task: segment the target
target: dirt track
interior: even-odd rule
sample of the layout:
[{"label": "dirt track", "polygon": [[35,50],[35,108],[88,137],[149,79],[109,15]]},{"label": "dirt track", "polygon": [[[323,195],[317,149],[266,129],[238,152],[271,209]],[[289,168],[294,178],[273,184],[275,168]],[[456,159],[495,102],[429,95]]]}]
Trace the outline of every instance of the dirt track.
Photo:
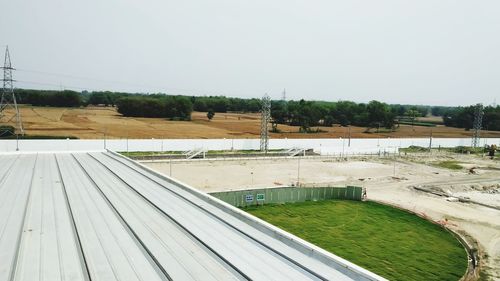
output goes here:
[{"label": "dirt track", "polygon": [[[470,195],[471,199],[477,198],[490,205],[500,205],[500,184],[500,172],[500,161],[470,156],[430,156],[409,157],[405,159],[353,159],[346,162],[327,160],[300,160],[300,169],[298,159],[284,160],[199,161],[176,163],[172,165],[172,175],[180,180],[207,192],[213,191],[228,190],[287,185],[297,182],[297,171],[300,170],[299,178],[301,184],[309,186],[342,185],[354,185],[366,187],[369,199],[399,206],[444,224],[465,236],[469,236],[478,242],[482,253],[481,261],[485,273],[495,280],[500,279],[500,211],[478,205],[447,201],[445,197],[441,197],[415,190],[413,186],[426,186],[436,188],[454,196]],[[461,162],[465,169],[456,171],[435,167],[428,163],[453,159]],[[170,167],[168,163],[146,163],[151,167],[167,174],[170,172]],[[475,174],[470,174],[468,169],[471,165],[475,167]],[[498,190],[494,194],[492,190]]]}]

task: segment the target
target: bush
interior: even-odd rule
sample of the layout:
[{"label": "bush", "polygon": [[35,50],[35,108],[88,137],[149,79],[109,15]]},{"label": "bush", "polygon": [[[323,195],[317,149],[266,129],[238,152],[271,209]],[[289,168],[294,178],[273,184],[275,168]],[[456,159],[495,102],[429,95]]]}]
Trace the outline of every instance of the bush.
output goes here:
[{"label": "bush", "polygon": [[459,162],[455,161],[439,161],[441,162],[436,162],[432,164],[437,167],[449,169],[454,170],[459,170],[463,169]]},{"label": "bush", "polygon": [[401,148],[400,151],[402,152],[406,152],[410,153],[415,152],[428,152],[429,150],[429,148],[425,148],[425,147],[410,145],[412,146],[410,146],[406,148]]},{"label": "bush", "polygon": [[215,113],[214,112],[210,110],[210,111],[207,112],[207,118],[210,120],[214,117]]}]

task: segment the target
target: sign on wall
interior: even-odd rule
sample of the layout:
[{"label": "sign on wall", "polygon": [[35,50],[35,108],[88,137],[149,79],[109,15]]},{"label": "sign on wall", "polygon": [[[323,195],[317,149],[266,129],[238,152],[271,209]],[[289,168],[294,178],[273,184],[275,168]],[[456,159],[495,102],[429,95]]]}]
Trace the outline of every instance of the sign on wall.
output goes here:
[{"label": "sign on wall", "polygon": [[249,194],[245,195],[245,201],[248,203],[250,203],[254,201],[254,196],[252,194]]}]

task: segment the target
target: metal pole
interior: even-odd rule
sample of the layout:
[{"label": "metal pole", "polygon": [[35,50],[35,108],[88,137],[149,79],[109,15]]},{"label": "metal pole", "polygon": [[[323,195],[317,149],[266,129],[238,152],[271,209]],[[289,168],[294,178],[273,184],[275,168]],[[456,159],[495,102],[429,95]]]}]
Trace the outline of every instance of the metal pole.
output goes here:
[{"label": "metal pole", "polygon": [[169,164],[170,168],[169,175],[172,176],[172,160],[170,155],[170,162],[169,160],[170,164],[169,162],[170,166]]},{"label": "metal pole", "polygon": [[154,138],[151,138],[152,142],[151,153],[151,162],[153,162],[154,152]]},{"label": "metal pole", "polygon": [[16,134],[16,151],[19,151],[19,134]]},{"label": "metal pole", "polygon": [[342,138],[342,153],[341,158],[344,158],[345,156],[345,150],[344,152],[345,146],[345,140],[346,139]]},{"label": "metal pole", "polygon": [[103,134],[103,138],[104,136],[103,140],[104,150],[106,150],[106,138],[107,128],[105,128]]},{"label": "metal pole", "polygon": [[127,124],[127,120],[125,118],[124,122],[125,124],[125,128],[127,128],[126,133],[126,149],[128,155],[129,149],[129,132]]},{"label": "metal pole", "polygon": [[396,176],[396,160],[394,156],[394,162],[393,160],[394,164],[393,171],[393,176]]},{"label": "metal pole", "polygon": [[298,158],[297,176],[297,187],[300,186],[300,155]]},{"label": "metal pole", "polygon": [[349,125],[348,130],[348,147],[350,147],[351,141],[351,129]]},{"label": "metal pole", "polygon": [[394,162],[393,173],[394,178],[396,175],[396,153],[397,147],[395,147],[394,158],[393,157],[394,161],[392,162]]},{"label": "metal pole", "polygon": [[433,134],[432,127],[430,131],[429,144],[429,153],[431,153],[432,146],[432,142]]}]

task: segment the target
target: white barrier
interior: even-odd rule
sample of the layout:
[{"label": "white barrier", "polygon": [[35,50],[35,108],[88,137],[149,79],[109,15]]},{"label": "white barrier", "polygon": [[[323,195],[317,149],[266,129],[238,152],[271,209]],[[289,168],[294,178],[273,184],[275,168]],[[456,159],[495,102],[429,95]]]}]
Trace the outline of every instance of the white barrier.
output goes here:
[{"label": "white barrier", "polygon": [[[260,139],[106,139],[83,140],[79,139],[64,139],[60,140],[18,140],[0,140],[0,152],[14,152],[18,146],[19,151],[31,152],[42,151],[92,151],[106,149],[117,151],[185,151],[197,148],[203,148],[207,150],[258,150],[260,145]],[[425,147],[429,147],[430,138],[391,138],[369,139],[339,139],[270,139],[269,144],[270,149],[310,148],[323,155],[334,154],[350,154],[382,152],[384,151],[392,153],[399,148],[404,148],[413,145]],[[471,138],[432,138],[432,147],[442,147],[471,146]],[[482,138],[481,145],[494,143],[500,145],[500,138]]]}]

